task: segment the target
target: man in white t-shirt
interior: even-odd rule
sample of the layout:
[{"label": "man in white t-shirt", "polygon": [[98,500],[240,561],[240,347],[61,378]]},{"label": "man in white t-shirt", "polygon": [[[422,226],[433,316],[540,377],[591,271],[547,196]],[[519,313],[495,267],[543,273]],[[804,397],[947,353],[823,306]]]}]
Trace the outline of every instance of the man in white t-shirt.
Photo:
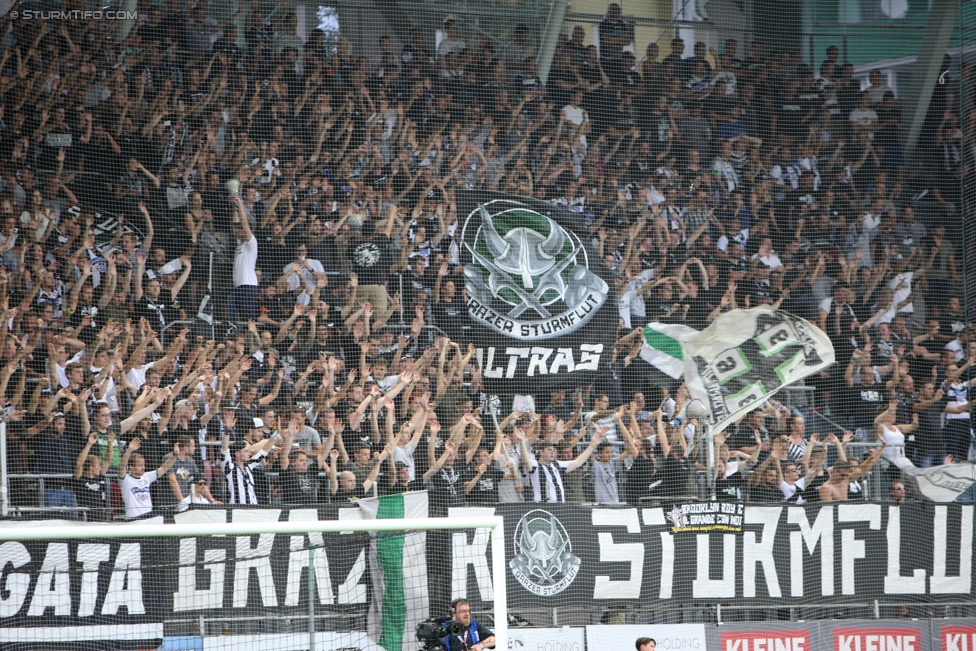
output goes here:
[{"label": "man in white t-shirt", "polygon": [[448,18],[443,22],[444,34],[444,39],[438,44],[436,53],[439,64],[443,65],[446,57],[452,53],[460,55],[466,46],[465,42],[460,38],[456,19]]},{"label": "man in white t-shirt", "polygon": [[304,289],[298,296],[296,301],[308,306],[317,284],[315,274],[324,273],[324,267],[320,261],[307,258],[307,245],[302,242],[295,246],[295,260],[284,267],[283,272],[286,276],[289,291],[294,292],[300,288]]},{"label": "man in white t-shirt", "polygon": [[238,194],[232,197],[235,205],[234,234],[237,241],[233,271],[233,280],[234,288],[230,296],[229,309],[231,321],[257,320],[258,316],[257,311],[258,281],[256,271],[258,248],[257,240],[251,230],[249,221],[242,200]]},{"label": "man in white t-shirt", "polygon": [[793,462],[787,460],[782,462],[782,479],[780,484],[780,488],[784,496],[784,501],[789,502],[793,502],[799,505],[805,502],[803,495],[807,480],[807,477],[798,477],[801,469],[799,465]]},{"label": "man in white t-shirt", "polygon": [[869,138],[873,138],[873,133],[880,128],[879,118],[877,114],[870,106],[870,98],[868,92],[866,91],[861,93],[858,107],[849,113],[849,119],[853,133],[857,135],[863,132],[867,132]]},{"label": "man in white t-shirt", "polygon": [[120,464],[122,497],[126,507],[126,519],[133,519],[151,512],[153,508],[150,487],[160,476],[164,476],[177,460],[180,448],[179,443],[174,443],[173,454],[155,471],[146,472],[145,468],[146,464],[144,456],[137,452],[141,445],[142,438],[137,436],[128,445]]},{"label": "man in white t-shirt", "polygon": [[567,125],[578,137],[578,143],[586,145],[586,134],[589,130],[589,121],[587,111],[582,108],[583,94],[582,90],[578,89],[574,89],[571,93],[569,103],[562,108],[562,115]]}]

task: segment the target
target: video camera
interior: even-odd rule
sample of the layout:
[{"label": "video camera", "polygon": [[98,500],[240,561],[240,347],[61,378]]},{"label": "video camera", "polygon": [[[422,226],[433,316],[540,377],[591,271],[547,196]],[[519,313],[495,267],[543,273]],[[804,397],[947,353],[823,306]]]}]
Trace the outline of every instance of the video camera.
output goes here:
[{"label": "video camera", "polygon": [[464,625],[454,620],[451,616],[427,619],[419,623],[416,628],[416,638],[422,644],[421,651],[444,651],[444,642],[448,635],[461,636],[464,631]]}]

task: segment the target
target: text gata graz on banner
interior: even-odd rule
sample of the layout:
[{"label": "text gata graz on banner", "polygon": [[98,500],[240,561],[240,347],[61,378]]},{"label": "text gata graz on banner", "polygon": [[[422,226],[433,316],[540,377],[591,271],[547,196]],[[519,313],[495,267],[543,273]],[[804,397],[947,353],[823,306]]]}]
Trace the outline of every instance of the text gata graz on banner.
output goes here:
[{"label": "text gata graz on banner", "polygon": [[552,387],[571,388],[588,384],[609,366],[619,315],[612,291],[612,274],[593,247],[581,215],[533,198],[481,191],[458,191],[461,249],[470,336],[477,349],[476,359],[489,391],[501,393],[524,392],[527,377],[540,392]]}]

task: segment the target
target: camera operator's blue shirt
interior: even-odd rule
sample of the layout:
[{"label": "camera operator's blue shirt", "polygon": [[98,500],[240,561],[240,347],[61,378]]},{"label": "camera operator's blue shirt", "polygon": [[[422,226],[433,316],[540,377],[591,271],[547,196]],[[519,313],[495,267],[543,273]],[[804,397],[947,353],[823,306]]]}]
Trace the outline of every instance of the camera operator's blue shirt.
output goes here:
[{"label": "camera operator's blue shirt", "polygon": [[464,651],[480,643],[485,639],[494,635],[491,631],[480,626],[473,617],[468,628],[462,636],[448,635],[445,640],[445,651]]}]

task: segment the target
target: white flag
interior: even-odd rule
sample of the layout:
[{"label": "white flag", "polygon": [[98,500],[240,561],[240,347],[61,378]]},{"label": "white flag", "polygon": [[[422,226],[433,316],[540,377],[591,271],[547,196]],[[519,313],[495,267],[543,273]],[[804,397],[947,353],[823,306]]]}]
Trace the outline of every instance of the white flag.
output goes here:
[{"label": "white flag", "polygon": [[976,482],[976,466],[969,462],[956,464],[943,465],[922,469],[917,468],[909,464],[898,464],[907,477],[913,478],[916,482],[920,493],[927,498],[935,502],[952,502]]},{"label": "white flag", "polygon": [[[405,532],[401,534],[386,534],[375,537],[371,544],[370,561],[373,596],[367,622],[367,631],[371,639],[388,651],[399,651],[415,646],[412,640],[417,624],[429,616],[429,603],[425,531]],[[412,519],[428,517],[428,491],[411,491],[411,492],[364,499],[357,501],[365,519]]]},{"label": "white flag", "polygon": [[715,431],[720,431],[781,389],[830,366],[834,361],[834,349],[827,335],[811,323],[788,313],[765,306],[744,310],[734,310],[721,315],[696,337],[684,343],[685,382],[692,397],[700,399],[709,409]]},{"label": "white flag", "polygon": [[671,324],[651,323],[644,327],[644,343],[640,352],[641,358],[662,372],[675,379],[680,378],[684,372],[684,358],[682,343],[691,340],[700,333],[691,327],[679,324]]}]

